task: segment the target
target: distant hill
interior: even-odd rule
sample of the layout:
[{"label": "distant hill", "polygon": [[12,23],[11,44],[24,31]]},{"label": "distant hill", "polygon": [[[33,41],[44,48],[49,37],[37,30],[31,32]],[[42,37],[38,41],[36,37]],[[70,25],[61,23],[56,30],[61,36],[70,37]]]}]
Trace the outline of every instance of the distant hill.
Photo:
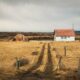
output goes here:
[{"label": "distant hill", "polygon": [[75,31],[76,34],[80,35],[80,31]]},{"label": "distant hill", "polygon": [[4,37],[11,36],[15,36],[17,34],[22,34],[26,36],[48,36],[53,35],[53,32],[0,32],[0,37],[3,36]]},{"label": "distant hill", "polygon": [[[33,40],[49,40],[47,39],[52,40],[53,40],[54,36],[54,32],[0,32],[0,40],[10,40],[14,38],[14,36],[16,36],[18,34],[22,34],[29,37]],[[76,35],[76,40],[80,40],[80,31],[75,31]]]},{"label": "distant hill", "polygon": [[8,41],[6,40],[10,40],[14,38],[14,36],[16,36],[18,34],[22,34],[31,38],[28,39],[33,40],[52,40],[53,38],[53,34],[55,33],[51,32],[0,32],[0,40],[3,40],[1,41],[5,40]]}]

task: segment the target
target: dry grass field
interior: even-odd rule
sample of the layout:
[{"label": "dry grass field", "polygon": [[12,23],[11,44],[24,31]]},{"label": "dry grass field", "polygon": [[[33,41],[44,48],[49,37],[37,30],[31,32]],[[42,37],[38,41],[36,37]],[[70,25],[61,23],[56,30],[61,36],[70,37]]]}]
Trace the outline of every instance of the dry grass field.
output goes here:
[{"label": "dry grass field", "polygon": [[[79,76],[80,66],[80,42],[76,41],[77,42],[61,42],[45,41],[37,41],[21,42],[12,42],[14,41],[6,42],[7,41],[3,42],[1,40],[0,45],[0,80],[80,80],[78,76]],[[21,62],[20,68],[18,71],[15,65],[16,61],[16,57],[17,58],[22,61]]]}]

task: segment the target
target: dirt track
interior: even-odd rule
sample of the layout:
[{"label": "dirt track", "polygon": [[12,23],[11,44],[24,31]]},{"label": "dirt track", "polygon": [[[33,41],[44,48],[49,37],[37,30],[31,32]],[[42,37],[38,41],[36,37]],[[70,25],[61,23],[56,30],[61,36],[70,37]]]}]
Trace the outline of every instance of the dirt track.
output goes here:
[{"label": "dirt track", "polygon": [[[27,80],[25,79],[33,77],[35,78],[36,77],[40,79],[45,78],[49,78],[47,77],[51,78],[55,77],[53,75],[53,61],[52,63],[53,59],[52,61],[51,49],[50,51],[51,48],[49,43],[45,44],[44,43],[39,57],[37,63],[36,63],[24,73],[20,76],[20,80],[25,80],[23,79]],[[39,68],[39,70],[36,70],[40,67],[42,66],[44,67],[44,71],[42,72],[41,73]],[[46,54],[47,56],[47,60],[45,61],[45,65],[43,64],[44,62],[43,63],[44,57]],[[45,52],[45,50],[46,50],[46,51]],[[46,52],[48,53],[45,53]],[[43,66],[43,65],[44,65],[45,66]]]}]

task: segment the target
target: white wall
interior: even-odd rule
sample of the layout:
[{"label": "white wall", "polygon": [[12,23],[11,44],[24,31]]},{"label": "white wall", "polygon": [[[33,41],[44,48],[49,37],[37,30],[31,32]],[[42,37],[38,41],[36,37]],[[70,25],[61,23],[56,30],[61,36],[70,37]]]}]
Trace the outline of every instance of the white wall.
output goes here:
[{"label": "white wall", "polygon": [[62,37],[54,37],[54,41],[75,41],[75,37],[67,37],[63,39]]}]

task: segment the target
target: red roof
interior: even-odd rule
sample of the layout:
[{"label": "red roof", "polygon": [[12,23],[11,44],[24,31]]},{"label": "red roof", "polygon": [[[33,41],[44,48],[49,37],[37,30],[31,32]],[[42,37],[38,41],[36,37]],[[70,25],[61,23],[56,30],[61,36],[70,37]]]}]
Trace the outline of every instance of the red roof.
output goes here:
[{"label": "red roof", "polygon": [[55,31],[55,35],[58,36],[75,36],[75,33],[73,29],[56,29]]}]

